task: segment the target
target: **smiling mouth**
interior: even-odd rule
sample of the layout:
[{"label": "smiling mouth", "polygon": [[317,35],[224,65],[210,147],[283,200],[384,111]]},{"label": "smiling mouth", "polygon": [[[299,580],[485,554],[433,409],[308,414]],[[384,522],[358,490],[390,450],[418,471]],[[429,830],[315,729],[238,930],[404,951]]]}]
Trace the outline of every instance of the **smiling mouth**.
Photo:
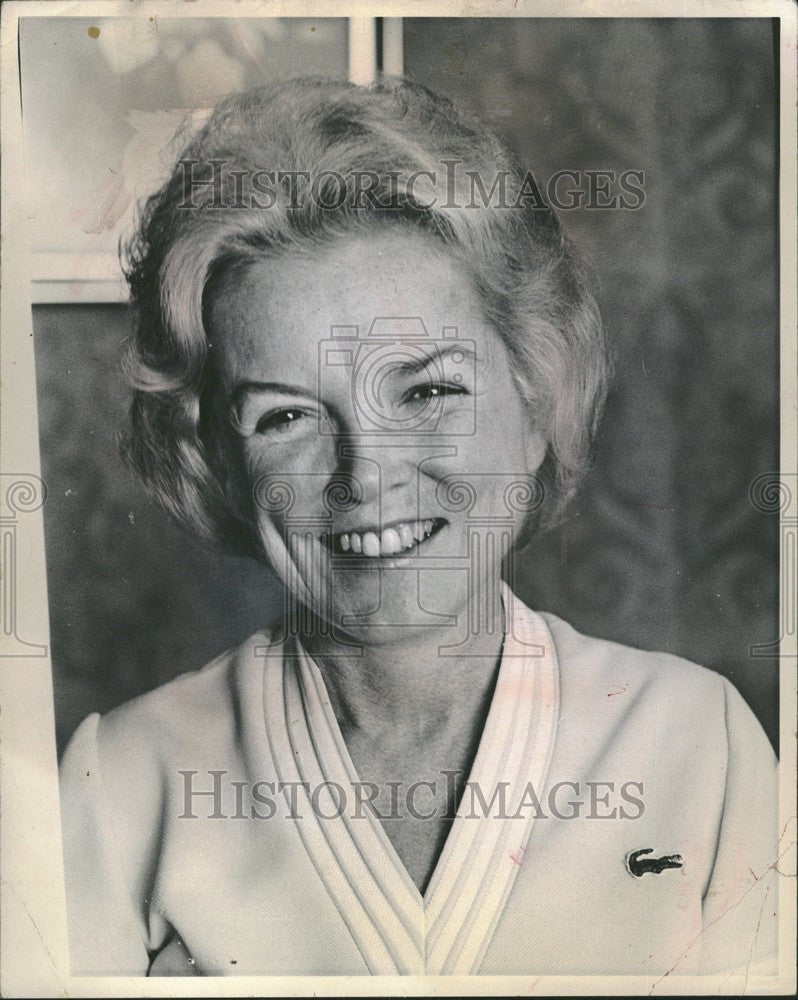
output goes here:
[{"label": "smiling mouth", "polygon": [[448,522],[442,518],[434,518],[417,521],[407,522],[398,522],[381,530],[368,529],[361,531],[352,531],[335,534],[323,534],[319,540],[335,555],[364,556],[368,558],[376,558],[396,555],[417,548],[439,532]]}]

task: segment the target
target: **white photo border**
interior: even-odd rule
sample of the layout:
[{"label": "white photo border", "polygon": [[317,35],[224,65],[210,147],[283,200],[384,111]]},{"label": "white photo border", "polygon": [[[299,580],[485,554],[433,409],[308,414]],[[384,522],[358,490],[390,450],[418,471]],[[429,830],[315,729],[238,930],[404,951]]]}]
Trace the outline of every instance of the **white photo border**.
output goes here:
[{"label": "white photo border", "polygon": [[[670,976],[658,979],[646,977],[212,977],[190,978],[76,977],[70,976],[65,913],[44,544],[35,374],[33,350],[31,275],[37,274],[25,246],[24,172],[17,22],[23,17],[147,17],[154,13],[176,17],[359,17],[360,42],[349,63],[357,74],[368,73],[369,20],[378,17],[740,17],[781,19],[780,74],[780,216],[781,458],[782,480],[795,495],[797,441],[796,304],[796,189],[796,24],[798,9],[790,0],[631,0],[585,4],[580,0],[450,0],[397,0],[393,3],[277,0],[273,2],[201,0],[188,4],[162,0],[63,3],[11,0],[2,6],[2,255],[2,440],[2,501],[14,509],[0,511],[0,532],[15,534],[16,574],[3,590],[4,626],[13,612],[15,636],[34,650],[0,657],[0,695],[2,699],[2,824],[0,846],[2,869],[2,993],[8,996],[218,996],[527,995],[682,995],[730,992],[722,978]],[[782,845],[777,863],[780,874],[780,971],[776,978],[749,980],[745,991],[758,996],[795,993],[796,854],[796,638],[794,626],[782,635],[780,731]],[[796,572],[797,496],[785,516],[781,558],[782,602],[794,599]],[[51,279],[40,270],[41,285]]]}]

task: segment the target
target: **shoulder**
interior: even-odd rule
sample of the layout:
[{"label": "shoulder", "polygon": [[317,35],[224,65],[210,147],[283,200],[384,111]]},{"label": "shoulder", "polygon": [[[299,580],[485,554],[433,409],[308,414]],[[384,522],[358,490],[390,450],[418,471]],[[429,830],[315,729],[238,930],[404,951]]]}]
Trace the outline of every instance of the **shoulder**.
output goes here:
[{"label": "shoulder", "polygon": [[270,632],[257,632],[237,646],[225,651],[200,669],[186,673],[159,687],[119,706],[101,717],[93,716],[85,720],[73,737],[73,744],[95,740],[94,752],[106,783],[125,785],[127,776],[134,775],[138,781],[154,778],[164,766],[204,758],[209,748],[211,753],[234,743],[240,723],[240,705],[245,688],[257,685],[263,669],[264,651],[273,648]]},{"label": "shoulder", "polygon": [[92,851],[106,859],[105,866],[122,871],[135,898],[148,893],[145,883],[152,878],[165,837],[164,816],[180,814],[179,804],[173,805],[182,787],[181,774],[235,768],[241,756],[242,739],[255,728],[257,713],[262,713],[262,678],[269,651],[279,656],[279,644],[273,643],[269,633],[261,632],[215,658],[203,668],[182,676],[99,717],[96,713],[85,719],[74,733],[60,764],[60,784],[64,837],[72,870],[71,881],[80,880],[85,867],[84,852]]},{"label": "shoulder", "polygon": [[582,681],[615,688],[619,680],[639,690],[665,690],[674,697],[693,697],[697,695],[724,698],[724,685],[729,683],[724,677],[715,671],[676,655],[664,652],[646,650],[583,634],[562,619],[548,612],[538,612],[546,623],[552,636],[554,648],[563,674],[576,676]]},{"label": "shoulder", "polygon": [[773,755],[768,740],[754,714],[730,680],[716,671],[670,653],[644,650],[583,634],[557,616],[547,612],[538,612],[550,631],[559,667],[562,704],[565,708],[588,714],[599,725],[602,719],[656,729],[662,739],[673,739],[703,752],[716,751],[725,757],[733,742],[755,746],[761,758]]}]

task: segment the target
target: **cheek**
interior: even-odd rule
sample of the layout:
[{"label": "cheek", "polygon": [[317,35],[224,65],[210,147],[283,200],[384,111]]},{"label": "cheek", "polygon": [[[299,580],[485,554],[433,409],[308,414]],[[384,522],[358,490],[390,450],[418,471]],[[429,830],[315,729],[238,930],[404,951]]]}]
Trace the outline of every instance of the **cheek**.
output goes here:
[{"label": "cheek", "polygon": [[501,392],[486,393],[479,399],[476,415],[475,432],[471,440],[464,442],[469,448],[469,458],[487,469],[524,472],[525,468],[525,447],[530,430],[528,412],[513,386]]},{"label": "cheek", "polygon": [[324,490],[336,469],[334,438],[318,434],[290,444],[269,447],[256,438],[245,441],[243,454],[247,483],[255,503],[255,512],[262,529],[275,528],[282,534],[305,521],[317,521],[325,515]]},{"label": "cheek", "polygon": [[443,516],[447,516],[462,529],[487,536],[503,535],[506,527],[515,538],[525,522],[530,508],[536,503],[537,491],[529,461],[528,446],[532,430],[526,407],[514,387],[484,392],[479,397],[473,434],[447,440],[458,448],[456,455],[427,462],[424,467],[427,476],[436,481],[436,496]]},{"label": "cheek", "polygon": [[499,507],[503,502],[500,495],[510,479],[521,484],[526,483],[529,471],[528,462],[528,444],[532,430],[525,405],[513,388],[511,397],[498,398],[488,392],[478,398],[473,422],[468,433],[458,434],[451,432],[441,434],[439,454],[436,454],[436,439],[430,438],[429,454],[419,456],[419,470],[422,481],[449,479],[471,481],[480,495],[479,508],[495,508],[494,498],[499,496]]}]

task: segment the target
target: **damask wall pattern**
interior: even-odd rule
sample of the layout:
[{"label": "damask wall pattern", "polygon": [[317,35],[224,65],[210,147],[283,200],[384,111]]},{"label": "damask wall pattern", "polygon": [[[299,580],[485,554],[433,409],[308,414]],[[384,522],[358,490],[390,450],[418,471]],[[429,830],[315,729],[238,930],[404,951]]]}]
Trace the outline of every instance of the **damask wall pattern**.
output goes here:
[{"label": "damask wall pattern", "polygon": [[592,473],[564,525],[528,550],[519,570],[519,590],[532,605],[558,612],[582,631],[645,648],[667,649],[728,674],[776,738],[777,660],[750,656],[750,647],[777,639],[778,519],[753,505],[748,489],[757,478],[778,468],[778,329],[776,163],[776,94],[773,23],[765,19],[501,20],[409,20],[406,30],[407,73],[482,115],[509,141],[524,168],[532,171],[540,189],[558,170],[644,171],[645,203],[635,210],[584,208],[560,213],[567,231],[581,247],[592,271],[616,369]]},{"label": "damask wall pattern", "polygon": [[[406,67],[413,77],[487,117],[542,186],[557,170],[643,170],[645,203],[635,210],[577,208],[561,213],[565,226],[581,248],[592,273],[615,361],[615,374],[592,471],[563,523],[518,554],[514,584],[528,604],[561,615],[581,631],[644,648],[665,649],[719,670],[733,680],[776,740],[777,659],[750,656],[750,647],[778,638],[778,514],[765,514],[750,501],[749,487],[758,476],[776,471],[778,459],[778,352],[774,65],[772,25],[766,20],[409,20],[405,24]],[[105,709],[203,663],[274,617],[280,601],[268,572],[252,563],[209,554],[176,530],[142,493],[118,459],[115,437],[123,422],[125,406],[119,362],[130,322],[126,306],[36,306],[34,316],[43,476],[50,490],[44,511],[59,746],[86,713]]]}]

